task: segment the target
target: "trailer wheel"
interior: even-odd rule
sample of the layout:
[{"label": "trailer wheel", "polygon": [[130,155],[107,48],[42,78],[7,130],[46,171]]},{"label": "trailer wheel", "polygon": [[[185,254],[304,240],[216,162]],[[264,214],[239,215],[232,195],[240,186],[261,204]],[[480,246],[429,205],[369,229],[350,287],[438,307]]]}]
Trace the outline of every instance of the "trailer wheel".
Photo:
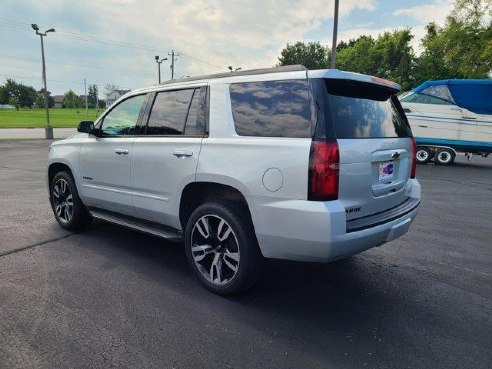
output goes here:
[{"label": "trailer wheel", "polygon": [[444,148],[439,150],[438,150],[434,158],[436,164],[439,165],[451,165],[454,161],[455,157],[455,153],[452,150]]},{"label": "trailer wheel", "polygon": [[432,153],[430,149],[426,147],[421,146],[417,147],[416,158],[416,159],[419,164],[425,164],[429,162],[432,158]]}]

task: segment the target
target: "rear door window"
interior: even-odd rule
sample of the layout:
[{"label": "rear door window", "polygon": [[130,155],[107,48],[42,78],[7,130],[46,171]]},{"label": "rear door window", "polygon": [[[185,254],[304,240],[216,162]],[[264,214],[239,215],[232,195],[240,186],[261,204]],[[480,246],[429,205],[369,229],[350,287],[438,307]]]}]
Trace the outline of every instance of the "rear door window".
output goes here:
[{"label": "rear door window", "polygon": [[386,138],[411,137],[411,130],[402,108],[396,96],[392,90],[372,84],[352,81],[327,79],[324,83],[326,90],[327,103],[325,106],[326,124],[332,124],[336,137],[342,139],[367,138]]},{"label": "rear door window", "polygon": [[237,83],[230,85],[231,106],[237,134],[243,136],[278,137],[311,137],[312,121],[309,88],[307,80],[285,80],[281,81],[272,81]]},{"label": "rear door window", "polygon": [[183,133],[189,107],[195,89],[186,89],[188,90],[165,91],[159,92],[155,98],[154,102],[147,126],[146,135],[182,135]]},{"label": "rear door window", "polygon": [[156,96],[150,114],[145,135],[170,135],[203,136],[205,129],[206,97],[207,87],[199,87],[201,88],[158,92]]}]

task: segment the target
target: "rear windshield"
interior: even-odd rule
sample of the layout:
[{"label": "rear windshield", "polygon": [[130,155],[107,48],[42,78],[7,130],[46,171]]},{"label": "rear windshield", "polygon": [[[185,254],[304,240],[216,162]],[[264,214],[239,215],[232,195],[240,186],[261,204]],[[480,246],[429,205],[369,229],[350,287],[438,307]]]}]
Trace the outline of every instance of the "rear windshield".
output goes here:
[{"label": "rear windshield", "polygon": [[313,84],[316,91],[315,95],[318,108],[318,118],[317,135],[328,138],[335,137],[341,139],[374,138],[388,138],[411,137],[411,129],[399,102],[394,92],[385,87],[372,84],[345,80],[325,79],[327,80],[318,80]]}]

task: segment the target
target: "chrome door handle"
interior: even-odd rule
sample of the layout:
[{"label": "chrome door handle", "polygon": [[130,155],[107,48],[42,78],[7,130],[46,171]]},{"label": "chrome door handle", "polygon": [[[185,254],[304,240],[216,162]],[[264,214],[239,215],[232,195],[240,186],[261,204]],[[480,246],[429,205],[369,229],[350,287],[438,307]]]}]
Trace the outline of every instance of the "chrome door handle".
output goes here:
[{"label": "chrome door handle", "polygon": [[126,149],[115,149],[114,152],[118,155],[123,155],[121,154],[125,155],[129,153],[130,152]]},{"label": "chrome door handle", "polygon": [[184,158],[193,156],[193,152],[192,151],[184,150],[175,150],[172,154],[178,158]]}]

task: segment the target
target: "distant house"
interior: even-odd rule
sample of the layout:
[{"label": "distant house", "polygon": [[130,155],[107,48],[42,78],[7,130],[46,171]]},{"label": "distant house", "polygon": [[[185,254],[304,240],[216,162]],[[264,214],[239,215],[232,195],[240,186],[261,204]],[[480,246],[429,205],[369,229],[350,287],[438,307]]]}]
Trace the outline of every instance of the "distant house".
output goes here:
[{"label": "distant house", "polygon": [[132,90],[123,90],[117,89],[113,91],[106,97],[106,107],[108,107],[112,105],[116,100],[125,94],[131,91]]},{"label": "distant house", "polygon": [[55,95],[53,96],[54,102],[54,108],[62,108],[63,106],[64,96],[62,95]]}]

